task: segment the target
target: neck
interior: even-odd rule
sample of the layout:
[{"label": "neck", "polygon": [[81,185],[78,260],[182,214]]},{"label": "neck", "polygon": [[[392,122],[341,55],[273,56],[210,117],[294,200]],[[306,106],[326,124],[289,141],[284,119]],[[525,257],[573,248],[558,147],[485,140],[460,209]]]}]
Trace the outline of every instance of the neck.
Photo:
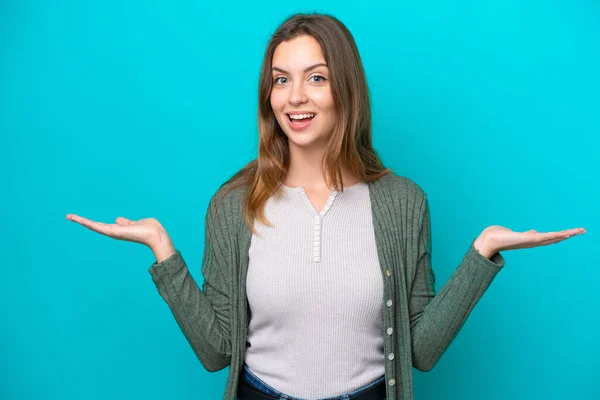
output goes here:
[{"label": "neck", "polygon": [[[301,186],[308,190],[331,190],[331,186],[327,185],[325,178],[325,171],[321,168],[321,164],[325,150],[324,148],[318,149],[305,149],[290,145],[290,162],[287,175],[283,182],[286,186],[295,187]],[[345,168],[342,168],[342,177],[344,187],[352,186],[360,181]]]}]

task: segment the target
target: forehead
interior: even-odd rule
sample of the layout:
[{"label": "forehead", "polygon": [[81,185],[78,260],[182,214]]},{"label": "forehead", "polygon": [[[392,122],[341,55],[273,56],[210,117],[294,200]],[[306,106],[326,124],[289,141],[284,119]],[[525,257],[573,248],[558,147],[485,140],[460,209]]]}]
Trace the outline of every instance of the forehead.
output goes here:
[{"label": "forehead", "polygon": [[282,68],[288,70],[296,69],[301,70],[311,65],[318,63],[326,63],[320,45],[316,39],[309,35],[302,35],[290,40],[280,43],[276,48],[273,57],[272,66]]}]

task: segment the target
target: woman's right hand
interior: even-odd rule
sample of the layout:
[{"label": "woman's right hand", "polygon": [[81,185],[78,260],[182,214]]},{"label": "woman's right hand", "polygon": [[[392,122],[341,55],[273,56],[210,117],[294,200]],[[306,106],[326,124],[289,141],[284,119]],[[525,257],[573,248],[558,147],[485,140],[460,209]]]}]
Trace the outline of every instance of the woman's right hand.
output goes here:
[{"label": "woman's right hand", "polygon": [[115,239],[139,243],[143,244],[151,248],[157,257],[163,259],[174,252],[174,248],[169,236],[159,221],[154,218],[146,218],[134,221],[121,217],[115,219],[116,224],[109,224],[93,221],[74,214],[67,214],[66,219],[77,223],[93,231]]}]

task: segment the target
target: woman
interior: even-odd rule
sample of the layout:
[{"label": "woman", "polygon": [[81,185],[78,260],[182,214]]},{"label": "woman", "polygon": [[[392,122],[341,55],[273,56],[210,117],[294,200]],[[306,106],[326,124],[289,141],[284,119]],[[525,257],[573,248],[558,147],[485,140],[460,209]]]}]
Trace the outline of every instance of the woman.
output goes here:
[{"label": "woman", "polygon": [[272,36],[264,57],[259,86],[259,156],[231,178],[212,196],[206,216],[205,245],[202,266],[204,281],[201,291],[163,226],[154,218],[132,221],[119,217],[114,224],[102,224],[70,213],[66,218],[113,238],[146,244],[157,258],[148,271],[204,367],[211,372],[230,367],[224,399],[298,399],[302,398],[413,399],[412,367],[429,372],[453,340],[474,306],[505,263],[499,251],[548,245],[585,232],[582,228],[549,233],[517,232],[498,226],[489,226],[471,244],[456,271],[436,296],[431,260],[430,214],[426,194],[416,183],[385,168],[372,146],[370,104],[364,71],[354,39],[343,23],[332,16],[296,14],[285,21]]}]

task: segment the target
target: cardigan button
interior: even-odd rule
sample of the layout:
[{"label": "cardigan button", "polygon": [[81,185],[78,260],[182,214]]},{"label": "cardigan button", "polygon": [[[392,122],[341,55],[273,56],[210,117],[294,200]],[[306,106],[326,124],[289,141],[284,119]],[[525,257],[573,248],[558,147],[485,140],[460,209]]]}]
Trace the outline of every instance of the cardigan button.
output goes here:
[{"label": "cardigan button", "polygon": [[390,379],[388,382],[389,386],[394,386],[395,384],[395,379]]},{"label": "cardigan button", "polygon": [[391,272],[390,269],[387,269],[386,272],[386,276],[389,278],[391,276]]},{"label": "cardigan button", "polygon": [[393,329],[392,327],[388,327],[387,330],[387,334],[390,335],[393,333]]},{"label": "cardigan button", "polygon": [[393,302],[392,301],[391,299],[388,299],[386,303],[388,307],[391,307]]},{"label": "cardigan button", "polygon": [[393,353],[389,353],[388,355],[388,359],[391,360],[395,359],[394,358],[394,354]]}]

